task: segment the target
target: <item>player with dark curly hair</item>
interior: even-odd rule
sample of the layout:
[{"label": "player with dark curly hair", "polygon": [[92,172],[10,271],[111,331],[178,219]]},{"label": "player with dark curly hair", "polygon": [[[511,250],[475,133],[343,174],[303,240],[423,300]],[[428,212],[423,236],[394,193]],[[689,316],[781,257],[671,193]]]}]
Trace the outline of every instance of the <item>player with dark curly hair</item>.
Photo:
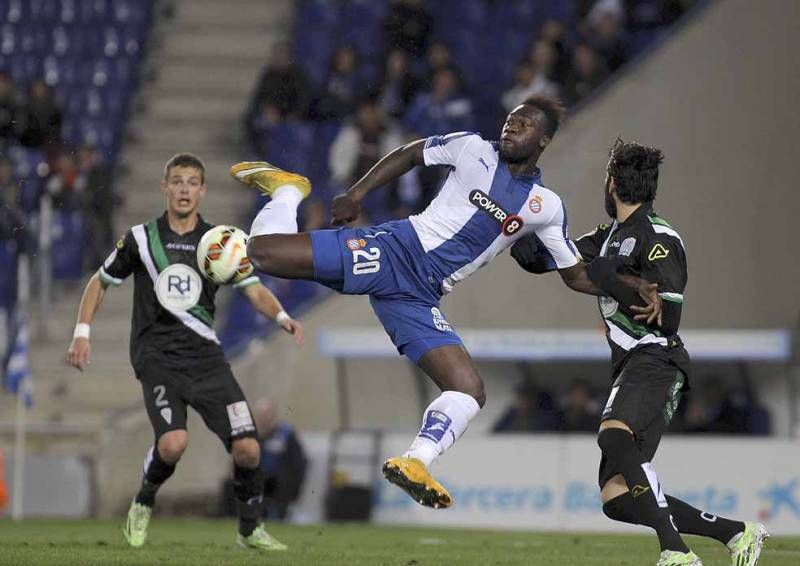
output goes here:
[{"label": "player with dark curly hair", "polygon": [[[651,461],[678,405],[682,391],[688,388],[690,360],[678,333],[688,275],[684,244],[677,231],[653,210],[663,155],[659,149],[618,139],[611,148],[604,189],[605,208],[613,223],[599,225],[596,230],[577,239],[575,244],[587,266],[590,279],[602,289],[614,284],[618,274],[634,275],[656,283],[664,303],[660,322],[637,321],[635,313],[610,296],[597,298],[612,353],[612,387],[601,419],[598,440],[602,453],[599,476],[604,513],[613,520],[648,526],[656,530],[662,550],[657,566],[701,565],[702,561],[685,544],[679,533],[694,534],[713,538],[729,546],[733,566],[755,566],[767,534],[763,524],[729,520],[697,509],[682,501],[664,493]],[[555,269],[534,239],[522,238],[512,248],[512,255],[523,268],[534,273],[543,273]]]}]

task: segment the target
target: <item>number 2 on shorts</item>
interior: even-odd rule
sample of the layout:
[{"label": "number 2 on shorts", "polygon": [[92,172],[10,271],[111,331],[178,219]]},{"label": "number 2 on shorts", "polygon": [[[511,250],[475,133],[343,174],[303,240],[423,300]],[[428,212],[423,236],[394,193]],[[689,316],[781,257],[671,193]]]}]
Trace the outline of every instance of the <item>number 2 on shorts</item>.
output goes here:
[{"label": "number 2 on shorts", "polygon": [[166,391],[165,385],[156,385],[153,389],[154,394],[156,395],[155,404],[156,407],[163,407],[168,406],[168,401],[164,398]]}]

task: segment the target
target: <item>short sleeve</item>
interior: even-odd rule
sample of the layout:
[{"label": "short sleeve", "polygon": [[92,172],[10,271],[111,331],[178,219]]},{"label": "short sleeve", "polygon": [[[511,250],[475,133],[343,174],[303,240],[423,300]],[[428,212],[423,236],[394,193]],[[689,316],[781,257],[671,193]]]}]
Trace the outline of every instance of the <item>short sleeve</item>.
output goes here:
[{"label": "short sleeve", "polygon": [[642,278],[658,283],[660,293],[664,299],[682,303],[683,293],[687,283],[687,265],[685,252],[682,241],[678,235],[657,234],[638,249],[638,260]]},{"label": "short sleeve", "polygon": [[254,275],[251,275],[233,284],[234,289],[242,290],[253,285],[258,284],[261,282],[258,276]]},{"label": "short sleeve", "polygon": [[679,235],[670,228],[663,229],[669,233],[658,233],[641,245],[636,254],[642,278],[658,284],[659,294],[663,302],[661,331],[666,335],[671,335],[677,333],[681,321],[685,287],[688,279],[688,275],[685,251]]},{"label": "short sleeve", "polygon": [[549,220],[538,225],[534,229],[537,238],[540,243],[540,249],[551,257],[554,265],[559,269],[569,268],[579,263],[580,259],[574,246],[568,236],[568,226],[566,209],[558,197],[553,197],[551,206],[555,209]]},{"label": "short sleeve", "polygon": [[119,286],[133,271],[136,261],[138,261],[138,252],[135,240],[130,230],[117,241],[114,249],[106,259],[98,271],[101,281],[107,285]]},{"label": "short sleeve", "polygon": [[596,229],[577,238],[574,243],[584,262],[588,263],[600,255],[603,243],[609,234],[610,228],[610,224],[599,224]]},{"label": "short sleeve", "polygon": [[441,136],[432,136],[426,139],[423,151],[424,162],[426,166],[439,165],[447,165],[452,167],[456,167],[458,161],[465,148],[476,138],[480,138],[480,136],[472,132],[459,132]]}]

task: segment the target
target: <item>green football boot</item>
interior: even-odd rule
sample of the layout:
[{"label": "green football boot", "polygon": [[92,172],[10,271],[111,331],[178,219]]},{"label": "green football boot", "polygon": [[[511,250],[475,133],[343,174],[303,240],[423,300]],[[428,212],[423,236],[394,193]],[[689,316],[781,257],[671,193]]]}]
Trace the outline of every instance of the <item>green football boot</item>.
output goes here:
[{"label": "green football boot", "polygon": [[745,530],[737,535],[727,544],[730,551],[732,566],[756,566],[763,546],[766,539],[770,536],[763,524],[754,522],[745,522]]},{"label": "green football boot", "polygon": [[663,550],[661,554],[656,566],[703,566],[702,560],[692,551],[686,553],[668,550]]},{"label": "green football boot", "polygon": [[263,551],[286,551],[288,547],[273,537],[264,529],[263,525],[259,525],[248,537],[241,534],[237,534],[237,542],[238,546],[248,549],[255,549]]},{"label": "green football boot", "polygon": [[145,505],[137,503],[134,499],[129,509],[126,522],[123,529],[124,536],[129,545],[136,548],[141,547],[145,542],[147,535],[147,529],[152,513],[152,509]]}]

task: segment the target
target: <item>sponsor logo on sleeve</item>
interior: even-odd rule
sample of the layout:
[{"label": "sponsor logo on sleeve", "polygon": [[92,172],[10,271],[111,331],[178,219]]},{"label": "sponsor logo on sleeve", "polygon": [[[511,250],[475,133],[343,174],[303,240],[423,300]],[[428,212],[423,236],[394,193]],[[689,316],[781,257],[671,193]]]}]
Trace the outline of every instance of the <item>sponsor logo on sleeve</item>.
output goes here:
[{"label": "sponsor logo on sleeve", "polygon": [[669,250],[665,248],[662,244],[657,242],[652,248],[649,253],[648,258],[649,261],[654,261],[667,258],[669,254]]},{"label": "sponsor logo on sleeve", "polygon": [[523,227],[524,223],[521,217],[515,214],[510,214],[506,211],[488,195],[480,190],[476,189],[470,192],[469,197],[470,203],[477,207],[493,220],[500,225],[503,235],[510,236],[516,233]]}]

